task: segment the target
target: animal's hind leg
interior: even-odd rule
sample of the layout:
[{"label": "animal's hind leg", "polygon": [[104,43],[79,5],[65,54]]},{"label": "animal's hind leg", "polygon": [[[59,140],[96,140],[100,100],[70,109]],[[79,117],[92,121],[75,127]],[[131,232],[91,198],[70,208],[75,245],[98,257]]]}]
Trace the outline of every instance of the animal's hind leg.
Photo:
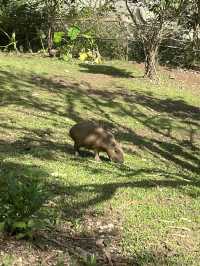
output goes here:
[{"label": "animal's hind leg", "polygon": [[79,156],[80,152],[79,145],[78,147],[77,143],[74,143],[74,146],[75,156]]}]

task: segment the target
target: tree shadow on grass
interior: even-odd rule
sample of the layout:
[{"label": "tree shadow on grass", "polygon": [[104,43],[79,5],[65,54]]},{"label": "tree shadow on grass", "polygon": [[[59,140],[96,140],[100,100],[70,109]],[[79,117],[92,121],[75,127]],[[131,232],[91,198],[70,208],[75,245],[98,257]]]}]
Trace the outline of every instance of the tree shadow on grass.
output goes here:
[{"label": "tree shadow on grass", "polygon": [[[12,169],[18,169],[13,178],[24,177],[31,186],[35,179],[45,184],[43,194],[39,190],[36,196],[41,197],[40,205],[35,206],[38,212],[34,213],[34,216],[42,219],[54,219],[56,222],[57,216],[54,214],[61,214],[62,220],[73,223],[76,219],[80,219],[85,225],[83,231],[75,232],[69,227],[62,229],[59,224],[53,226],[53,224],[47,229],[43,229],[42,231],[38,231],[36,239],[32,243],[33,247],[40,250],[47,250],[49,255],[54,250],[62,250],[65,255],[69,253],[72,256],[81,264],[83,261],[80,252],[89,255],[96,254],[99,265],[106,265],[108,259],[105,255],[105,250],[116,248],[119,243],[119,234],[117,225],[120,221],[111,216],[104,216],[102,212],[98,214],[93,209],[98,204],[109,200],[113,198],[119,189],[128,188],[148,188],[169,187],[181,189],[181,187],[188,186],[188,182],[181,180],[161,180],[149,179],[137,181],[125,182],[113,182],[105,184],[98,184],[70,185],[66,186],[59,181],[53,183],[43,180],[48,174],[36,167],[17,164],[6,164],[2,167],[5,179],[13,173]],[[140,260],[136,256],[129,258],[124,257],[117,252],[112,251],[108,254],[114,265],[120,262],[127,263],[126,265],[135,265]],[[135,171],[135,175],[145,172],[145,168]],[[29,199],[35,200],[35,193],[26,199],[26,204]],[[45,206],[48,210],[46,214],[41,214],[40,208],[44,210]],[[105,243],[100,246],[96,242],[100,240]],[[148,172],[155,173],[156,169],[152,169]],[[111,231],[109,228],[110,222],[113,227]],[[23,193],[20,186],[19,192]],[[86,229],[86,224],[90,226]],[[6,248],[7,252],[9,252],[9,248]],[[29,214],[31,218],[32,213]]]},{"label": "tree shadow on grass", "polygon": [[[112,100],[121,96],[126,103],[126,106],[118,102],[112,106],[116,109],[115,114],[120,117],[125,117],[133,119],[145,126],[149,131],[154,132],[154,137],[138,134],[130,127],[128,127],[114,120],[112,115],[104,111],[104,104],[107,106],[107,103],[102,103],[101,98],[105,100],[109,101],[112,96],[112,92],[108,95],[95,90],[91,93],[91,89],[89,96],[95,105],[95,109],[100,111],[104,118],[100,123],[111,129],[111,127],[120,141],[128,143],[131,143],[142,151],[146,151],[150,154],[159,159],[162,158],[182,168],[200,174],[200,151],[198,142],[200,126],[200,108],[190,105],[183,101],[179,101],[167,99],[166,101],[155,97],[135,92],[130,95],[123,92],[118,92],[114,93]],[[180,129],[174,124],[178,122],[182,124],[181,126],[184,130],[184,134],[179,140],[173,133]],[[147,111],[142,111],[140,107],[144,107],[159,113],[158,115],[149,115]]]},{"label": "tree shadow on grass", "polygon": [[[137,265],[138,257],[131,258],[125,257],[118,252],[108,250],[118,247],[120,234],[118,231],[119,220],[111,215],[109,219],[108,213],[98,212],[95,209],[97,205],[110,200],[117,194],[119,189],[132,188],[151,189],[161,187],[166,187],[175,188],[185,193],[184,187],[187,187],[187,194],[193,197],[199,197],[198,192],[189,194],[189,186],[199,186],[199,180],[191,180],[175,179],[169,172],[161,171],[157,169],[147,169],[143,168],[135,170],[129,167],[116,165],[116,173],[127,178],[129,175],[132,181],[121,182],[117,180],[102,184],[90,183],[79,185],[69,184],[67,185],[58,179],[55,180],[49,179],[50,175],[46,170],[36,165],[7,161],[10,156],[17,153],[21,154],[21,150],[16,145],[12,149],[8,148],[7,153],[2,155],[3,151],[9,144],[5,142],[0,144],[1,148],[1,164],[0,162],[1,186],[0,201],[2,207],[0,213],[2,216],[6,213],[4,209],[9,207],[12,214],[20,218],[19,212],[28,219],[38,219],[47,228],[37,232],[36,238],[31,243],[38,253],[38,246],[41,251],[47,250],[48,254],[56,250],[62,250],[64,255],[70,254],[80,265],[84,262],[79,253],[83,252],[88,255],[96,254],[99,265],[105,265],[108,261],[108,254],[115,266],[118,262],[127,263],[124,265]],[[90,174],[95,177],[98,171],[105,175],[110,175],[109,170],[104,168],[95,169],[92,165],[87,165],[79,163],[79,167],[86,167]],[[75,224],[79,220],[79,224],[85,223],[84,229],[79,232],[74,231],[74,227],[63,227],[57,222],[58,216],[63,222]],[[158,173],[169,178],[165,180],[156,180],[152,177],[139,180],[133,180],[142,174],[153,176]],[[13,254],[13,250],[9,250],[9,246],[4,245],[1,250],[5,247],[6,252]],[[97,243],[99,240],[107,242],[100,247]],[[110,223],[113,227],[112,230],[109,229]],[[89,226],[86,231],[86,225],[91,225]],[[30,149],[29,154],[33,155]],[[106,250],[111,253],[105,253]],[[54,259],[51,263],[55,263]]]},{"label": "tree shadow on grass", "polygon": [[116,67],[112,66],[104,65],[96,65],[84,64],[80,64],[81,69],[80,71],[82,72],[96,74],[101,74],[115,77],[122,78],[134,78],[134,77],[133,73],[128,71],[124,69],[120,69]]},{"label": "tree shadow on grass", "polygon": [[[53,160],[57,159],[60,154],[64,156],[65,156],[66,153],[69,154],[73,155],[74,153],[73,147],[71,144],[60,142],[62,141],[57,141],[57,142],[52,140],[52,135],[47,133],[47,129],[42,130],[40,129],[35,130],[31,130],[27,128],[22,128],[25,133],[26,131],[26,134],[16,140],[9,142],[5,140],[0,140],[0,153],[4,154],[4,156],[8,156],[8,158],[10,154],[17,154],[20,156],[30,155],[34,158],[38,158],[43,160],[45,159],[49,160]],[[7,128],[4,124],[4,129]],[[14,131],[14,126],[12,128]]]},{"label": "tree shadow on grass", "polygon": [[[117,180],[103,184],[92,183],[80,185],[71,184],[67,185],[56,179],[54,183],[45,179],[50,176],[45,170],[36,165],[11,162],[13,155],[29,155],[41,159],[56,160],[57,153],[73,153],[72,146],[66,141],[55,140],[53,134],[46,129],[35,129],[20,127],[14,123],[7,123],[7,114],[0,114],[3,121],[0,129],[9,131],[16,130],[23,132],[23,136],[19,137],[13,141],[1,140],[0,145],[1,160],[0,165],[0,173],[4,180],[17,180],[17,191],[22,192],[23,188],[22,182],[26,182],[25,188],[36,182],[35,193],[29,195],[30,202],[35,196],[42,199],[36,209],[42,212],[43,208],[49,211],[38,217],[42,219],[50,218],[52,225],[59,213],[65,221],[76,221],[76,219],[83,219],[87,212],[96,213],[95,206],[99,204],[112,199],[121,188],[132,188],[151,189],[159,187],[174,188],[185,194],[195,198],[200,196],[197,190],[183,189],[186,187],[199,188],[199,150],[196,144],[191,141],[191,147],[183,147],[183,143],[178,140],[171,133],[167,135],[165,131],[169,128],[173,130],[170,119],[183,121],[187,118],[188,122],[197,129],[199,125],[199,108],[191,105],[182,100],[162,99],[148,93],[130,92],[119,90],[112,93],[94,89],[90,86],[84,88],[76,82],[47,78],[25,74],[11,74],[11,72],[1,71],[0,76],[1,87],[0,91],[1,99],[0,106],[5,107],[11,106],[20,107],[17,111],[21,113],[32,109],[36,112],[30,114],[40,118],[51,120],[58,126],[57,118],[69,118],[74,123],[84,119],[84,112],[78,111],[77,106],[79,104],[93,111],[93,116],[100,115],[103,124],[114,131],[121,142],[136,146],[139,150],[150,154],[159,160],[163,159],[175,165],[180,171],[174,174],[169,171],[162,171],[158,168],[152,169],[148,168],[134,169],[124,166],[116,166],[116,177],[130,179],[125,182]],[[105,111],[104,107],[110,107],[110,99],[115,100],[121,98],[126,102],[126,107],[117,101],[112,103],[113,111],[120,117],[126,117],[130,119],[134,119],[156,134],[157,137],[138,134],[130,127],[116,121],[110,113]],[[77,160],[77,167],[85,168],[93,176],[98,173],[109,176],[112,170],[103,167],[96,169],[93,164],[89,165]],[[92,240],[90,233],[86,238],[89,248],[79,242],[76,245],[89,251],[94,245],[94,241],[101,236],[98,232]],[[170,118],[164,121],[165,117],[154,119],[151,114],[143,110],[137,106],[157,112]],[[47,91],[52,95],[52,99],[41,99],[38,90]],[[65,99],[65,108],[61,110],[59,102],[54,99]],[[0,196],[2,205],[6,198],[5,191]],[[152,178],[157,174],[161,175],[163,179]],[[135,177],[146,176],[141,180],[135,180]],[[65,242],[63,235],[59,233],[56,237],[60,237]],[[187,171],[193,172],[191,176]],[[12,208],[15,206],[12,200]],[[83,237],[81,232],[79,238]],[[34,88],[38,86],[40,90]],[[64,249],[68,249],[65,244]],[[53,250],[53,241],[51,248]]]},{"label": "tree shadow on grass", "polygon": [[[154,111],[166,114],[171,119],[191,119],[187,123],[194,125],[199,126],[199,108],[188,104],[182,100],[162,99],[157,98],[147,93],[141,93],[135,92],[129,93],[126,91],[107,92],[90,88],[82,89],[79,83],[60,80],[55,80],[37,76],[32,76],[26,75],[22,76],[14,75],[5,71],[1,71],[1,77],[2,89],[6,84],[10,84],[14,87],[14,91],[1,90],[2,97],[1,106],[6,106],[13,104],[27,108],[34,108],[47,114],[42,117],[50,120],[49,114],[56,115],[60,117],[68,117],[74,121],[77,122],[84,118],[81,113],[76,111],[76,101],[79,100],[83,106],[94,110],[94,114],[97,112],[101,113],[103,124],[108,127],[114,129],[117,135],[122,142],[126,141],[142,150],[144,149],[155,156],[161,157],[191,171],[197,172],[199,160],[192,152],[183,150],[182,143],[180,143],[173,137],[169,135],[168,141],[142,136],[137,134],[130,128],[116,122],[102,107],[109,106],[109,100],[120,97],[127,102],[130,109],[126,108],[117,102],[113,104],[113,108],[118,110],[118,116],[132,117],[144,125],[151,130],[163,136],[166,136],[165,129],[171,129],[171,124],[168,118],[164,124],[162,117],[158,119],[153,118],[144,112],[138,109],[138,105]],[[32,132],[38,137],[31,139],[29,130],[27,130],[27,135],[23,138],[15,142],[19,149],[29,152],[36,147],[30,142],[37,141],[39,136],[38,146],[44,146],[50,150],[60,150],[64,151],[65,144],[54,143],[46,139],[46,130],[37,131]],[[65,97],[66,101],[66,110],[61,112],[56,102],[48,101],[44,102],[36,96],[31,93],[35,85],[39,85],[41,90],[46,90],[58,97]],[[188,159],[192,160],[195,164],[187,163]],[[65,150],[71,153],[71,146]],[[183,158],[176,158],[176,154],[182,157]],[[169,139],[176,142],[175,143],[169,142]],[[39,113],[35,116],[41,116]],[[105,100],[102,103],[101,99]],[[14,128],[13,125],[10,130]],[[5,123],[2,127],[6,126]]]},{"label": "tree shadow on grass", "polygon": [[[106,92],[99,89],[94,89],[90,86],[82,87],[78,82],[72,82],[59,78],[46,78],[39,76],[28,75],[18,76],[2,70],[0,74],[2,86],[1,93],[2,97],[1,106],[7,106],[11,104],[25,108],[42,111],[44,120],[54,116],[65,118],[66,117],[76,122],[84,119],[84,112],[79,112],[76,105],[81,104],[82,108],[91,111],[93,116],[99,115],[104,124],[113,129],[120,141],[136,146],[139,150],[147,152],[157,158],[161,158],[190,171],[198,173],[200,168],[199,149],[193,140],[198,138],[198,132],[200,128],[200,111],[199,107],[190,105],[183,100],[169,99],[171,98],[161,99],[147,92],[142,93],[137,91],[129,92],[122,90],[118,90],[114,92]],[[150,131],[156,134],[154,137],[144,136],[135,132],[132,128],[116,121],[111,114],[103,109],[112,106],[115,115],[119,117],[125,117],[133,119],[141,124]],[[65,99],[66,109],[60,108],[59,103],[48,99],[45,101],[33,93],[35,86],[40,86],[40,90],[48,91],[54,97]],[[184,138],[179,141],[173,133],[176,129],[175,122],[181,123],[186,135],[188,135],[188,141]],[[57,144],[40,137],[41,143],[56,150]],[[14,90],[7,90],[3,88],[9,84],[13,86]],[[115,100],[120,99],[126,102],[126,106]],[[25,142],[29,137],[25,136],[25,139],[21,142]],[[58,149],[65,149],[62,144]],[[41,111],[33,115],[40,115]],[[151,115],[152,110],[156,113]],[[68,149],[71,154],[70,145]],[[43,135],[46,134],[44,129]],[[112,98],[112,105],[110,101]]]}]

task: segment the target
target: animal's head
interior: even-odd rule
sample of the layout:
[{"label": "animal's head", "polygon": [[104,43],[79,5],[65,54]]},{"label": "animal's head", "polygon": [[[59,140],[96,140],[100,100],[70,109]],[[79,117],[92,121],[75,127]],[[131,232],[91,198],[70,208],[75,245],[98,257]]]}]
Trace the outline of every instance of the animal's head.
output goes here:
[{"label": "animal's head", "polygon": [[122,149],[122,148],[119,143],[115,142],[113,142],[109,147],[107,151],[108,155],[110,159],[111,160],[118,163],[123,163],[124,161],[124,153]]}]

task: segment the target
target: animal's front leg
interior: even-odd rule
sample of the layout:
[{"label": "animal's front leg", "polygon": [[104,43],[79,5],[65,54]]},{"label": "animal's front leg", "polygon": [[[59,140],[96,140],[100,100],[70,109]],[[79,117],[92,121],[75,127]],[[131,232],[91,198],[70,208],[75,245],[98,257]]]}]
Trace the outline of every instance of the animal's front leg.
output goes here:
[{"label": "animal's front leg", "polygon": [[98,162],[102,161],[101,160],[99,156],[99,153],[96,149],[95,154],[95,160]]},{"label": "animal's front leg", "polygon": [[79,147],[75,142],[74,146],[75,156],[79,156],[80,152]]}]

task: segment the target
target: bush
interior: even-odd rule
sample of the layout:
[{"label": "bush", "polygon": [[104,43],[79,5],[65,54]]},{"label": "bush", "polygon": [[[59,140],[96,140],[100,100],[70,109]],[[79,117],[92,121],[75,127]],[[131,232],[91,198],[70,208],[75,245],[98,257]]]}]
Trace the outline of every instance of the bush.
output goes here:
[{"label": "bush", "polygon": [[[10,37],[14,31],[16,35],[17,44],[17,48],[21,50],[26,51],[30,50],[36,51],[41,48],[41,40],[39,35],[38,37],[38,31],[42,31],[46,32],[46,17],[44,12],[44,8],[38,6],[37,1],[8,1],[0,7],[0,26]],[[3,46],[8,45],[9,41],[7,37],[4,33],[0,32],[0,41]]]},{"label": "bush", "polygon": [[17,238],[32,237],[34,229],[36,229],[38,222],[36,216],[37,211],[39,210],[45,199],[45,195],[44,191],[39,183],[35,181],[30,181],[24,178],[16,178],[12,175],[13,176],[6,177],[5,179],[1,178],[0,187],[0,230],[11,235],[15,234]]}]

